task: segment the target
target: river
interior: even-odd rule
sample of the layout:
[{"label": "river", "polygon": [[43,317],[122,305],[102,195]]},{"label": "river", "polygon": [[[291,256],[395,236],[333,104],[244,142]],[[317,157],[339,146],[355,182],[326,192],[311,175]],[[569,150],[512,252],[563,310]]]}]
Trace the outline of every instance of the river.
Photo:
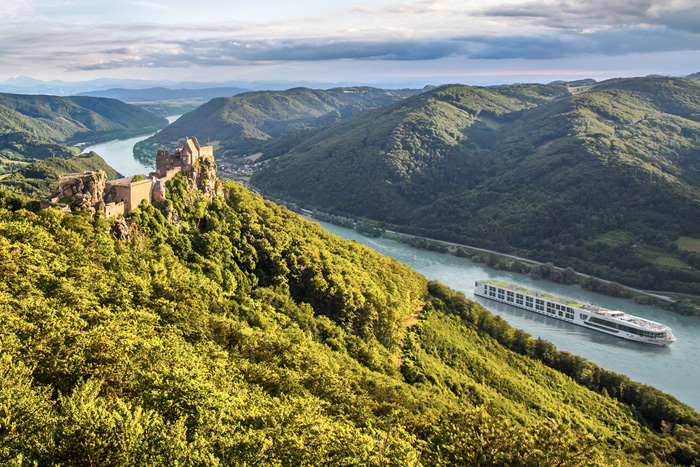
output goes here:
[{"label": "river", "polygon": [[[700,320],[650,306],[639,305],[629,300],[613,298],[584,291],[578,287],[533,280],[526,276],[491,269],[481,264],[450,255],[418,250],[393,240],[365,237],[352,230],[321,222],[325,229],[343,238],[354,240],[410,266],[428,278],[438,280],[478,302],[507,321],[512,327],[526,331],[534,337],[550,341],[559,349],[581,356],[606,369],[629,376],[633,380],[648,384],[672,395],[699,411],[700,409]],[[657,347],[631,342],[551,318],[474,296],[474,282],[480,279],[497,279],[618,310],[665,324],[672,328],[677,341],[668,348]],[[109,142],[88,147],[85,151],[93,150],[105,159],[107,163],[125,176],[150,173],[153,167],[145,167],[133,158],[132,148],[135,143],[151,135],[126,140]],[[168,117],[174,121],[178,117]]]},{"label": "river", "polygon": [[[149,134],[122,140],[115,140],[84,147],[82,153],[93,151],[99,155],[113,168],[125,177],[127,177],[139,174],[147,175],[155,169],[152,165],[144,165],[133,157],[133,148],[136,143],[153,135]],[[169,123],[175,122],[180,115],[167,117]]]},{"label": "river", "polygon": [[[418,250],[390,239],[364,237],[353,230],[326,223],[319,222],[325,229],[343,238],[357,241],[383,254],[394,258],[416,270],[429,279],[439,280],[453,289],[464,293],[467,298],[477,301],[495,314],[506,320],[512,327],[526,331],[534,338],[541,338],[551,342],[560,350],[564,350],[583,357],[603,368],[629,376],[633,380],[648,384],[672,395],[700,411],[700,338],[700,322],[697,318],[684,316],[655,307],[636,304],[630,300],[620,299],[587,292],[578,287],[533,280],[527,276],[490,269],[482,264],[450,255]],[[665,324],[672,328],[677,341],[668,348],[657,347],[628,341],[480,297],[474,297],[474,282],[480,279],[497,279],[618,310]]]}]

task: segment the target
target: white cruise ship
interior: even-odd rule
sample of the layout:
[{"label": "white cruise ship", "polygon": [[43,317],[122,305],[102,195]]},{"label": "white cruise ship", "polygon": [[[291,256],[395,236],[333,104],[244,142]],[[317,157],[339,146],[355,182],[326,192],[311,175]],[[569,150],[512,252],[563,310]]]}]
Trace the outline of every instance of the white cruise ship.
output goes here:
[{"label": "white cruise ship", "polygon": [[669,327],[646,319],[630,315],[620,311],[606,309],[601,307],[528,289],[523,287],[500,281],[492,280],[490,281],[476,281],[475,295],[501,302],[588,328],[633,341],[649,344],[664,346],[668,346],[677,340]]}]

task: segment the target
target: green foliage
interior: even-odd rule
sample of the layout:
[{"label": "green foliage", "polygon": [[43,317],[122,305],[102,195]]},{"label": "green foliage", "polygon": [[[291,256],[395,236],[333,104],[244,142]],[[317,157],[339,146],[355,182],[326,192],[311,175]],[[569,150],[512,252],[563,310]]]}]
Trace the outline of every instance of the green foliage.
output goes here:
[{"label": "green foliage", "polygon": [[382,222],[385,228],[416,235],[511,252],[641,288],[700,294],[700,264],[696,256],[677,250],[677,238],[700,236],[700,167],[696,162],[700,144],[700,86],[692,81],[670,78],[638,78],[605,81],[573,96],[563,84],[477,88],[458,85],[440,87],[386,107],[365,112],[331,126],[294,145],[250,180],[253,184],[273,196],[339,215]]},{"label": "green foliage", "polygon": [[[532,340],[475,303],[437,283],[429,283],[417,273],[354,242],[346,242],[230,182],[224,185],[226,196],[207,203],[177,177],[170,182],[165,208],[179,210],[180,226],[171,225],[159,210],[145,202],[130,213],[131,241],[123,242],[112,238],[110,220],[52,210],[29,212],[23,199],[0,192],[0,384],[0,464],[37,465],[458,465],[635,465],[647,460],[690,464],[698,462],[698,415],[671,397],[557,352],[550,344]],[[610,397],[585,388],[592,373],[609,379]],[[570,377],[536,361],[565,367]]]},{"label": "green foliage", "polygon": [[59,176],[70,173],[78,173],[86,171],[104,170],[108,179],[120,178],[120,174],[112,168],[98,155],[94,151],[64,159],[60,158],[48,158],[25,166],[0,180],[0,185],[2,189],[38,199],[47,196],[57,189]]},{"label": "green foliage", "polygon": [[13,132],[25,132],[60,143],[94,142],[118,138],[124,138],[157,130],[167,124],[167,120],[131,105],[112,99],[85,97],[69,97],[5,94],[0,93],[0,133]]},{"label": "green foliage", "polygon": [[0,174],[11,172],[21,168],[27,164],[54,157],[67,159],[76,156],[80,152],[78,148],[71,148],[64,146],[26,132],[9,132],[0,135]]},{"label": "green foliage", "polygon": [[419,92],[415,90],[387,90],[365,87],[314,90],[305,88],[296,88],[285,91],[272,91],[252,92],[213,99],[192,112],[186,114],[157,134],[137,144],[134,149],[136,159],[153,162],[153,146],[178,147],[184,143],[183,134],[196,135],[201,142],[210,141],[214,144],[216,153],[221,157],[238,156],[260,152],[266,144],[271,143],[269,152],[277,154],[285,148],[314,131],[367,109],[386,105]]}]

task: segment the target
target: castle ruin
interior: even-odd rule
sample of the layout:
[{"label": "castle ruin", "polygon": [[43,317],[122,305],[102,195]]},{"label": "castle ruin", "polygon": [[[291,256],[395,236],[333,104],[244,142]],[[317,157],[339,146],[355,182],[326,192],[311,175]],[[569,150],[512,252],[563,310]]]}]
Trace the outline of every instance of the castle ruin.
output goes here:
[{"label": "castle ruin", "polygon": [[[216,165],[214,161],[212,146],[200,146],[196,137],[186,137],[184,145],[171,154],[165,148],[157,152],[155,171],[143,178],[131,177],[108,181],[103,170],[59,176],[59,189],[49,197],[41,200],[41,208],[56,207],[68,212],[78,209],[89,209],[94,212],[104,212],[109,218],[122,215],[138,206],[144,200],[157,203],[165,200],[165,184],[178,173],[183,172],[194,186],[207,192],[213,193],[216,177]],[[205,176],[194,170],[197,166],[207,168]]]}]

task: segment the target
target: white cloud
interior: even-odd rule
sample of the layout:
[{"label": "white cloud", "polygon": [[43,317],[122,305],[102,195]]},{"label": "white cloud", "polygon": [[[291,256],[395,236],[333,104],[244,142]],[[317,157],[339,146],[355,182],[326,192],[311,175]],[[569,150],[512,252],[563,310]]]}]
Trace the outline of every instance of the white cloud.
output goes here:
[{"label": "white cloud", "polygon": [[[627,55],[636,53],[700,50],[700,9],[694,7],[695,0],[568,0],[492,2],[487,4],[474,0],[426,0],[395,2],[379,0],[373,3],[349,1],[332,4],[332,14],[309,16],[303,2],[284,3],[289,15],[265,15],[271,0],[242,0],[237,3],[202,0],[202,8],[188,10],[188,16],[181,12],[182,1],[130,0],[105,4],[80,0],[46,3],[0,0],[0,17],[5,18],[5,27],[0,30],[0,77],[17,74],[14,70],[32,68],[42,73],[87,70],[147,69],[257,67],[287,63],[332,63],[362,61],[420,62],[446,59],[531,60],[579,57],[589,54]],[[152,22],[143,22],[145,8],[164,13],[152,15]],[[200,10],[216,13],[213,20],[198,14]],[[164,20],[176,16],[179,22]]]}]

